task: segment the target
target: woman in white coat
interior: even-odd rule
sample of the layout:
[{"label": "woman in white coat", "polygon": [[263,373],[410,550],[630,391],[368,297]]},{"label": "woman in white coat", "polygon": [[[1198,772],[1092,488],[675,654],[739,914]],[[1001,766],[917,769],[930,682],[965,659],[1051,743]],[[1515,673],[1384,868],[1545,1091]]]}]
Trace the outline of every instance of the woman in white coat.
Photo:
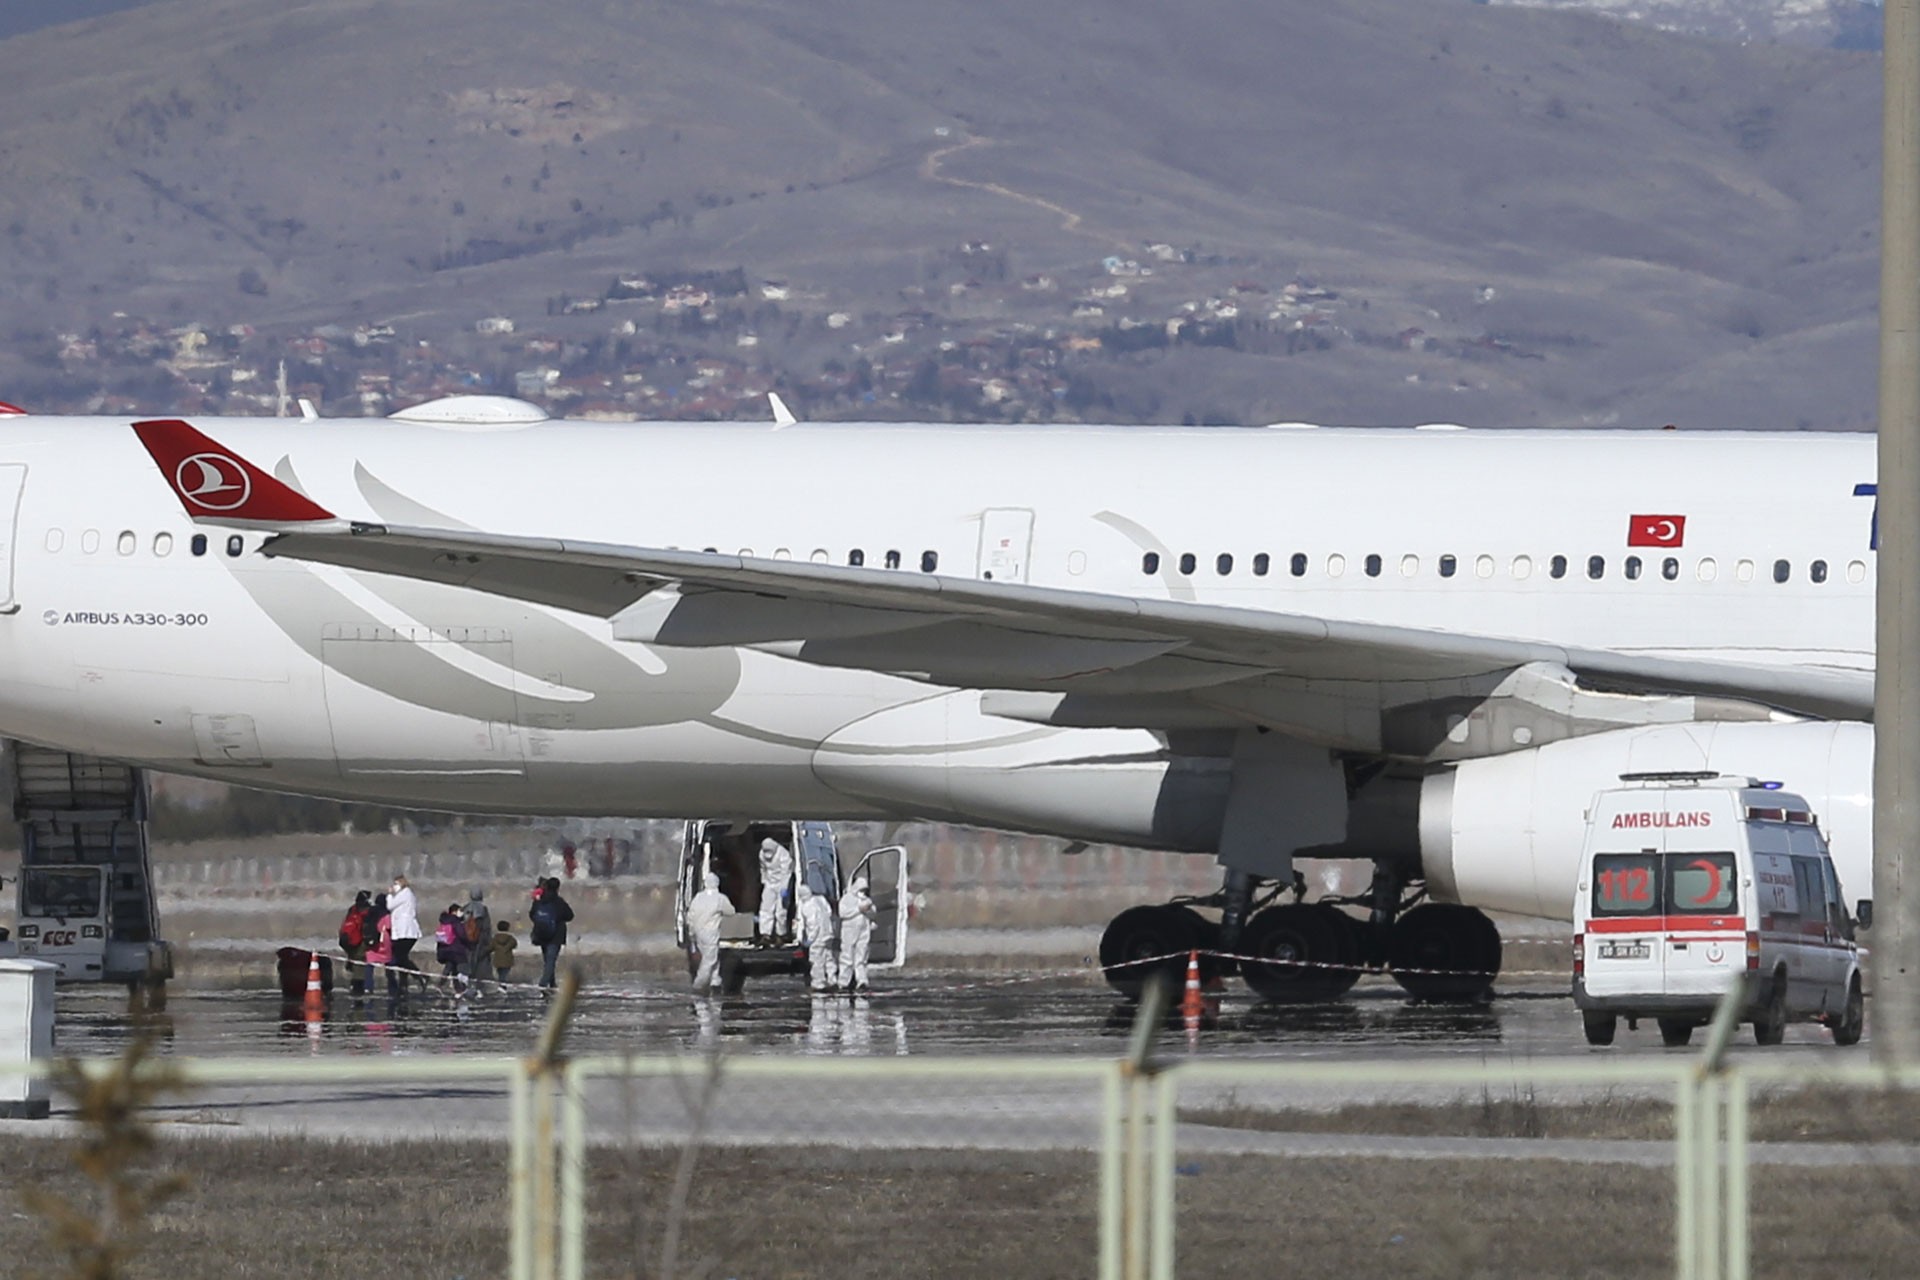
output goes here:
[{"label": "woman in white coat", "polygon": [[[418,918],[416,897],[405,875],[396,875],[387,896],[388,908],[391,917],[392,963],[395,968],[420,972],[409,956],[414,946],[423,935]],[[426,981],[423,974],[419,979],[421,987],[425,989]],[[405,978],[400,989],[404,991]]]}]

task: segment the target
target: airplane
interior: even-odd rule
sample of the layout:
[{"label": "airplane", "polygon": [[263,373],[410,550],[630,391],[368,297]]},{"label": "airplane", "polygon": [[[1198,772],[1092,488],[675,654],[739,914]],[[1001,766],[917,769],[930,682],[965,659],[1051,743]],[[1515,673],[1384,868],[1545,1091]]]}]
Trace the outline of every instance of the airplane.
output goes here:
[{"label": "airplane", "polygon": [[[1270,999],[1330,999],[1379,966],[1419,998],[1484,999],[1502,957],[1489,910],[1568,920],[1587,801],[1625,771],[1708,770],[1780,780],[1817,806],[1847,890],[1866,897],[1870,876],[1875,460],[1871,436],[1748,432],[833,424],[567,422],[503,397],[460,395],[376,419],[6,417],[0,433],[0,735],[103,758],[278,790],[431,809],[666,818],[750,810],[818,820],[929,819],[1215,856],[1223,872],[1216,895],[1125,910],[1105,928],[1100,959],[1122,993],[1201,947]],[[1368,859],[1373,883],[1351,899],[1308,902],[1297,859]]]}]

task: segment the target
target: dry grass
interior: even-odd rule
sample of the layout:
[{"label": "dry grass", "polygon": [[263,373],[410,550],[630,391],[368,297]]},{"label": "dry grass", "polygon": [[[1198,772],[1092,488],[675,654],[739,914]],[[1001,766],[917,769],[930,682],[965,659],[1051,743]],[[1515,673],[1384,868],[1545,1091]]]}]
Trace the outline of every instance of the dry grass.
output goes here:
[{"label": "dry grass", "polygon": [[[1672,1274],[1672,1174],[1662,1170],[1554,1162],[1210,1157],[1183,1166],[1177,1183],[1180,1274],[1191,1276],[1663,1276]],[[1097,1180],[1090,1154],[853,1151],[819,1148],[705,1151],[689,1199],[678,1275],[715,1277],[1085,1277],[1095,1272]],[[238,1138],[166,1140],[165,1162],[188,1176],[188,1190],[156,1218],[128,1280],[285,1280],[377,1273],[427,1280],[500,1276],[507,1268],[505,1151],[499,1145],[443,1143],[384,1146]],[[1908,1276],[1920,1216],[1920,1171],[1846,1168],[1826,1171],[1771,1168],[1754,1180],[1756,1275]],[[653,1275],[677,1152],[665,1149],[597,1152],[590,1167],[589,1274],[599,1280]],[[39,1139],[0,1139],[9,1175],[0,1193],[0,1251],[9,1275],[42,1276],[44,1225],[23,1212],[18,1191],[27,1184],[67,1193],[79,1189],[66,1144]]]},{"label": "dry grass", "polygon": [[[1181,1108],[1182,1121],[1258,1131],[1373,1135],[1618,1140],[1663,1140],[1673,1137],[1673,1107],[1667,1098],[1610,1094],[1571,1102],[1541,1102],[1535,1094],[1524,1090],[1502,1095],[1490,1092],[1445,1103],[1369,1103],[1325,1109],[1276,1109],[1247,1105],[1230,1096],[1220,1105]],[[1920,1096],[1908,1091],[1812,1089],[1758,1095],[1750,1103],[1750,1134],[1755,1140],[1843,1143],[1920,1142]]]}]

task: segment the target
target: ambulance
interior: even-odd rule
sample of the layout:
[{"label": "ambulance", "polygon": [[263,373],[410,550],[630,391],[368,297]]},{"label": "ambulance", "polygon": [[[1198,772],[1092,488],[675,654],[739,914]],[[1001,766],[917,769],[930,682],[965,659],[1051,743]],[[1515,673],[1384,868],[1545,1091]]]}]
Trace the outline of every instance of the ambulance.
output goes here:
[{"label": "ambulance", "polygon": [[1622,1017],[1635,1030],[1641,1018],[1653,1018],[1667,1046],[1685,1045],[1741,974],[1752,976],[1744,1016],[1758,1045],[1779,1044],[1788,1022],[1821,1022],[1840,1046],[1858,1043],[1863,1031],[1862,965],[1854,934],[1871,923],[1871,902],[1863,899],[1849,916],[1825,839],[1807,801],[1770,783],[1710,773],[1621,774],[1621,787],[1598,792],[1590,806],[1573,907],[1573,991],[1590,1045],[1611,1045]]},{"label": "ambulance", "polygon": [[[734,908],[723,924],[719,970],[724,994],[739,994],[749,977],[807,974],[809,951],[797,943],[793,907],[798,883],[804,882],[836,909],[842,892],[857,878],[866,878],[876,911],[869,951],[870,969],[898,969],[906,963],[908,926],[912,908],[907,851],[899,844],[872,849],[855,861],[841,852],[831,824],[819,821],[700,819],[685,823],[675,905],[676,939],[685,953],[690,977],[700,961],[686,912],[711,871]],[[755,920],[763,892],[758,848],[769,837],[793,853],[793,872],[782,887],[787,927],[778,937],[760,937]]]}]

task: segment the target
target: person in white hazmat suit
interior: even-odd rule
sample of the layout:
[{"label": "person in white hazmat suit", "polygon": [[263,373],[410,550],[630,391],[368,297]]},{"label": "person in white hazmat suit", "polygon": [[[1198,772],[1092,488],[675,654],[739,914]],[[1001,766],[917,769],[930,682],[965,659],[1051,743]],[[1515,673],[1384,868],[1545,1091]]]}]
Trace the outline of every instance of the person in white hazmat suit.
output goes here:
[{"label": "person in white hazmat suit", "polygon": [[762,841],[759,851],[759,863],[761,875],[761,896],[757,923],[760,941],[770,945],[786,932],[785,892],[793,876],[794,865],[792,855],[786,848],[770,837]]},{"label": "person in white hazmat suit", "polygon": [[868,892],[868,880],[863,876],[857,876],[841,898],[839,908],[840,932],[838,986],[858,993],[868,989],[868,959],[873,923],[877,914],[876,907]]},{"label": "person in white hazmat suit", "polygon": [[705,993],[718,982],[721,933],[725,918],[734,911],[733,903],[721,892],[719,877],[710,871],[704,876],[704,887],[688,904],[687,921],[699,958],[699,966],[693,981],[694,990]]},{"label": "person in white hazmat suit", "polygon": [[835,927],[832,907],[823,895],[816,895],[804,881],[796,888],[799,943],[807,946],[810,966],[809,982],[812,992],[826,992],[832,989],[835,977]]}]

